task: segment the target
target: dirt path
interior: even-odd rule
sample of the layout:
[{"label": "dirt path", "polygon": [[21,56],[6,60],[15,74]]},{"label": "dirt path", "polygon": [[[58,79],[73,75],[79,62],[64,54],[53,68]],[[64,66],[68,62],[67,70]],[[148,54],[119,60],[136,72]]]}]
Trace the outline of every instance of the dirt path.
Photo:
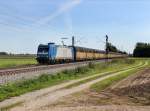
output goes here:
[{"label": "dirt path", "polygon": [[[70,84],[68,83],[56,86],[52,88],[50,88],[43,90],[31,93],[25,97],[24,95],[23,99],[24,97],[24,103],[11,109],[11,111],[34,111],[41,110],[42,107],[49,105],[55,102],[61,98],[68,95],[72,94],[76,92],[79,92],[88,88],[93,84],[97,82],[101,81],[105,79],[119,74],[125,72],[135,69],[133,68],[123,71],[121,71],[117,73],[111,74],[104,77],[100,78],[97,79],[81,85],[79,86],[68,89],[63,89],[57,90],[62,87],[63,87],[67,84]],[[145,65],[148,63],[143,64]],[[11,100],[10,102],[12,102]]]}]

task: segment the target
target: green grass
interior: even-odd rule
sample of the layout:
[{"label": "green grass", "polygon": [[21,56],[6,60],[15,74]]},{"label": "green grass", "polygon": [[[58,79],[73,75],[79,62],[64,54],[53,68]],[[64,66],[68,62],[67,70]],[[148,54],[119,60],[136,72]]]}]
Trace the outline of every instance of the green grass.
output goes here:
[{"label": "green grass", "polygon": [[137,74],[135,73],[139,71],[143,68],[135,68],[135,69],[125,72],[121,73],[118,75],[108,78],[97,83],[92,85],[90,89],[93,91],[99,92],[112,85],[113,84],[114,84],[129,76],[135,74]]},{"label": "green grass", "polygon": [[0,68],[10,68],[18,66],[26,65],[37,64],[36,59],[33,57],[0,57]]},{"label": "green grass", "polygon": [[[64,88],[68,89],[74,87],[88,82],[92,80],[98,79],[98,78],[106,76],[110,74],[115,73],[126,70],[120,67],[118,69],[117,67],[115,71],[105,72],[107,73],[102,73],[98,74],[93,77],[88,78],[77,82],[69,85],[65,87]],[[136,66],[132,66],[134,67],[130,67],[131,68],[138,67]],[[127,67],[125,68],[129,69],[129,67]]]},{"label": "green grass", "polygon": [[43,88],[48,87],[65,82],[70,80],[77,79],[85,77],[96,74],[107,71],[114,71],[123,68],[127,66],[131,66],[136,64],[140,62],[138,62],[131,60],[115,60],[113,61],[108,63],[90,64],[88,66],[77,68],[74,70],[66,70],[62,72],[58,73],[54,75],[46,75],[46,74],[34,79],[27,80],[14,83],[1,86],[0,87],[0,101],[2,101],[8,98],[21,95],[22,94],[35,90],[37,90]]},{"label": "green grass", "polygon": [[78,86],[82,84],[86,83],[92,80],[94,80],[101,77],[105,76],[110,74],[111,73],[106,73],[104,74],[103,74],[93,77],[83,80],[80,81],[69,85],[63,88],[64,89],[68,89],[73,87]]}]

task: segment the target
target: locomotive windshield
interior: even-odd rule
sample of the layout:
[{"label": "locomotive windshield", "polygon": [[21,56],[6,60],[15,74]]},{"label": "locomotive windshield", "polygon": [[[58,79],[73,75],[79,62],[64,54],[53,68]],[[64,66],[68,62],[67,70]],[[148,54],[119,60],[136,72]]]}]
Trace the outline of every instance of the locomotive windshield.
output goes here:
[{"label": "locomotive windshield", "polygon": [[43,53],[48,52],[48,46],[47,48],[45,47],[39,47],[38,52],[45,52]]},{"label": "locomotive windshield", "polygon": [[43,62],[48,61],[48,55],[49,49],[48,45],[39,45],[37,53],[37,58],[36,58],[39,63],[45,63]]},{"label": "locomotive windshield", "polygon": [[49,49],[47,45],[41,45],[43,46],[39,46],[38,50],[38,54],[47,54]]}]

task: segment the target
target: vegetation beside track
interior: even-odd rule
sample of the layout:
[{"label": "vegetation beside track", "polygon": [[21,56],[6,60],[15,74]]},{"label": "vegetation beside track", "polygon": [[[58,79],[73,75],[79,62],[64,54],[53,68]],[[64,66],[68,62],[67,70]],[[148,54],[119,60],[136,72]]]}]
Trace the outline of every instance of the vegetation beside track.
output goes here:
[{"label": "vegetation beside track", "polygon": [[[65,87],[63,88],[67,88],[66,89],[74,87],[88,82],[92,80],[94,80],[105,76],[109,75],[113,73],[115,73],[126,70],[131,68],[135,68],[133,67],[128,67],[120,69],[119,69],[115,71],[105,72],[107,73],[101,73],[86,79],[76,82]],[[136,65],[135,67],[137,67]]]},{"label": "vegetation beside track", "polygon": [[8,84],[3,86],[0,86],[0,101],[2,101],[10,97],[18,96],[27,92],[34,91],[32,90],[37,90],[43,88],[48,87],[65,82],[70,80],[77,79],[85,77],[96,74],[108,71],[112,71],[119,70],[122,68],[126,68],[125,67],[134,65],[138,63],[137,61],[129,59],[125,59],[127,60],[113,60],[113,61],[108,63],[90,64],[88,66],[80,68],[76,68],[75,70],[66,70],[62,72],[58,73],[54,75],[47,75],[45,74],[35,79],[33,79],[17,82],[12,84]]},{"label": "vegetation beside track", "polygon": [[28,65],[37,64],[36,60],[34,56],[0,56],[0,68],[11,68],[21,66]]},{"label": "vegetation beside track", "polygon": [[118,75],[116,75],[101,81],[97,83],[92,85],[90,89],[93,91],[99,92],[112,85],[113,84],[117,83],[118,82],[131,75],[135,74],[143,68],[148,67],[149,67],[149,64],[145,65],[147,66],[141,67],[140,68],[138,67],[132,70],[126,71],[128,72],[123,72]]}]

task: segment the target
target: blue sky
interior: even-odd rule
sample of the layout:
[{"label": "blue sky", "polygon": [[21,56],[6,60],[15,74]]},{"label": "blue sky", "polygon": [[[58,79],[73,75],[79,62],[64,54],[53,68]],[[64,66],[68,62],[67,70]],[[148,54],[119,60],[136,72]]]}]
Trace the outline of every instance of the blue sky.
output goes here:
[{"label": "blue sky", "polygon": [[104,37],[107,33],[110,37],[110,41],[120,49],[128,52],[132,52],[135,46],[136,42],[150,42],[150,1],[148,0],[0,0],[0,51],[5,51],[15,53],[36,53],[37,48],[40,43],[45,44],[52,41],[58,44],[61,44],[61,38],[66,37],[70,39],[65,40],[65,44],[70,45],[71,41],[71,36],[74,35],[77,41],[76,45],[94,48],[99,49],[104,49]]}]

